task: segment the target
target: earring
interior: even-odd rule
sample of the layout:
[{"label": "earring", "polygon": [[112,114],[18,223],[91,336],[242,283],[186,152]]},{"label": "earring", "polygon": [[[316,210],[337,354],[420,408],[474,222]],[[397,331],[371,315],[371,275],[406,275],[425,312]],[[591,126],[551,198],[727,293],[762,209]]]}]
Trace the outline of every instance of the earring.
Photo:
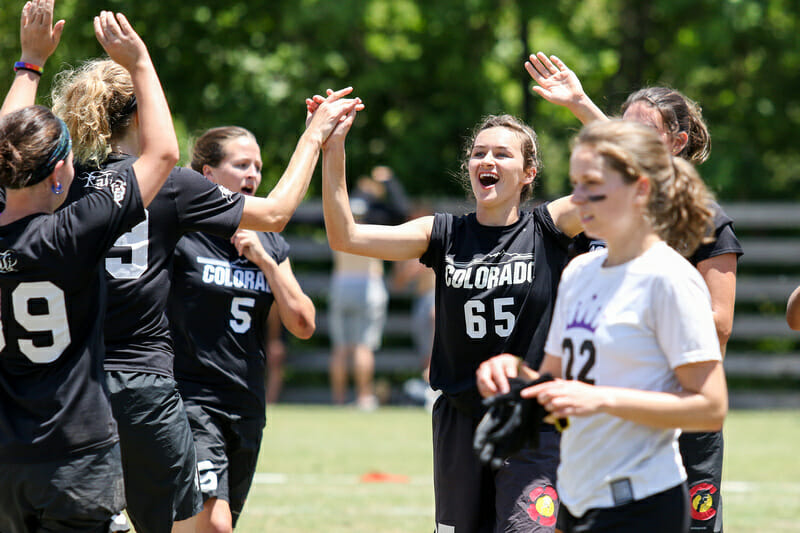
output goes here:
[{"label": "earring", "polygon": [[53,186],[51,184],[51,189],[54,194],[58,195],[62,194],[63,190],[63,186],[60,182]]}]

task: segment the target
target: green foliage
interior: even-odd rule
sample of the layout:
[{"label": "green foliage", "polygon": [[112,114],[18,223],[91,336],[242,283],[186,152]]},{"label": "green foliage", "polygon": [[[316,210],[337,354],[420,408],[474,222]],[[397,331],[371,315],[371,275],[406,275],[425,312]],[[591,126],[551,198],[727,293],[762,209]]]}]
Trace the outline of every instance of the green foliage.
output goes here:
[{"label": "green foliage", "polygon": [[[566,192],[568,141],[580,125],[569,113],[534,96],[521,63],[531,50],[557,54],[578,73],[588,93],[607,111],[614,113],[628,92],[647,84],[673,85],[702,104],[714,141],[712,156],[700,172],[723,199],[800,198],[800,155],[793,137],[800,124],[800,8],[795,0],[570,0],[535,4],[525,0],[316,0],[257,2],[214,0],[145,2],[128,0],[57,0],[56,16],[68,20],[62,44],[48,65],[42,88],[44,97],[54,71],[102,52],[93,37],[91,18],[103,8],[125,12],[148,44],[166,90],[184,148],[190,145],[191,136],[213,125],[238,124],[252,129],[262,143],[267,188],[279,178],[304,127],[304,98],[330,87],[354,86],[367,105],[350,134],[347,157],[351,176],[365,173],[376,164],[392,165],[413,195],[453,195],[461,192],[451,175],[457,171],[464,137],[484,113],[510,112],[532,122],[541,136],[545,166],[539,195],[551,196]],[[19,55],[18,23],[22,0],[5,0],[0,8],[0,48],[9,65]],[[8,87],[12,74],[10,67],[0,75],[0,83]]]}]

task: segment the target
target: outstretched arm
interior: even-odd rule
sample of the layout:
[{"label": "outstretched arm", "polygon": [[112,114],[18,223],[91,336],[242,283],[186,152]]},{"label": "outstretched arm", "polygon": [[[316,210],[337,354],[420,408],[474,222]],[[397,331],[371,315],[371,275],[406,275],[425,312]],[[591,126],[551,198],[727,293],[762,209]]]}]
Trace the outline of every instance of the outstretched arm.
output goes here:
[{"label": "outstretched arm", "polygon": [[266,198],[246,197],[244,209],[239,228],[277,232],[281,232],[293,215],[306,193],[318,160],[320,148],[344,115],[356,108],[363,109],[360,99],[342,99],[353,90],[348,87],[335,92],[331,91],[327,98],[323,100],[314,116],[309,120],[307,128],[301,137],[286,169],[279,181]]},{"label": "outstretched arm", "polygon": [[323,201],[324,217],[329,244],[333,250],[388,260],[403,260],[421,257],[428,247],[434,218],[429,216],[412,220],[397,226],[356,224],[349,203],[346,182],[344,140],[355,118],[355,109],[341,121],[323,147]]},{"label": "outstretched arm", "polygon": [[179,148],[168,104],[153,64],[144,43],[124,16],[103,10],[94,20],[95,36],[111,58],[127,70],[131,76],[138,107],[140,156],[133,165],[134,172],[137,178],[142,199],[145,207],[153,200],[179,159]]},{"label": "outstretched arm", "polygon": [[63,19],[53,25],[54,0],[31,0],[24,5],[21,16],[20,29],[21,57],[19,62],[31,67],[18,68],[13,82],[0,110],[0,117],[12,112],[34,104],[42,73],[35,72],[36,68],[43,68],[46,62],[58,46],[65,23]]},{"label": "outstretched arm", "polygon": [[529,60],[525,64],[525,68],[537,84],[531,89],[549,102],[566,107],[580,120],[582,124],[587,124],[596,120],[607,120],[606,116],[585,93],[576,74],[571,70],[557,57],[553,55],[548,58],[544,53],[530,54]]}]

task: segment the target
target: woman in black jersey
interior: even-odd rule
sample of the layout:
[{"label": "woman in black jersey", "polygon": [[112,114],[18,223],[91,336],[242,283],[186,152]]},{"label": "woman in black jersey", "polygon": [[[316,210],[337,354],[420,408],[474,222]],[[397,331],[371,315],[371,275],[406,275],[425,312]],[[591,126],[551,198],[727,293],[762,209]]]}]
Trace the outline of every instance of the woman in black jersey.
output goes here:
[{"label": "woman in black jersey", "polygon": [[[543,431],[539,451],[524,450],[511,458],[497,470],[482,465],[472,450],[473,433],[483,412],[475,382],[475,371],[481,362],[501,352],[516,353],[538,369],[562,267],[566,264],[568,242],[581,228],[567,197],[525,212],[519,208],[530,193],[540,163],[534,130],[509,115],[491,116],[478,125],[462,166],[476,200],[476,212],[463,216],[440,214],[415,219],[397,226],[356,224],[350,211],[345,178],[344,140],[356,113],[352,114],[336,128],[323,149],[323,206],[329,242],[332,249],[389,260],[418,259],[436,273],[435,335],[430,372],[430,386],[443,392],[433,409],[433,435],[435,510],[436,527],[438,532],[531,531],[553,531],[559,502],[554,486],[558,454],[558,436],[551,426]],[[311,111],[321,96],[307,102]]]},{"label": "woman in black jersey", "polygon": [[[622,118],[643,123],[655,129],[672,154],[696,164],[702,164],[710,155],[710,136],[699,105],[678,91],[664,87],[648,87],[632,93],[622,105]],[[688,259],[699,271],[707,285],[711,296],[714,321],[723,357],[732,329],[735,299],[737,262],[743,251],[733,229],[733,221],[716,203],[712,203],[714,214],[714,241],[700,246]],[[721,432],[684,432],[679,439],[680,451],[688,472],[693,531],[722,531],[721,497],[721,486],[723,443]],[[559,59],[540,52],[531,56],[525,67],[537,84],[532,89],[549,102],[567,107],[584,124],[597,120],[608,120],[605,115],[584,92],[577,76]]]},{"label": "woman in black jersey", "polygon": [[[229,239],[205,233],[192,233],[183,237],[176,247],[169,310],[170,326],[175,349],[175,374],[194,435],[204,508],[198,517],[198,531],[231,531],[241,512],[254,475],[265,421],[266,401],[264,383],[269,310],[274,301],[281,320],[291,334],[304,339],[310,338],[315,328],[315,310],[311,299],[304,294],[293,273],[288,256],[289,246],[279,234],[239,230]],[[244,128],[230,126],[208,129],[195,143],[191,166],[212,182],[245,195],[253,195],[260,185],[262,164],[259,146],[253,134]]]},{"label": "woman in black jersey", "polygon": [[[194,529],[193,517],[202,510],[202,498],[197,482],[195,452],[189,423],[173,375],[173,355],[166,313],[173,249],[182,235],[194,231],[205,231],[228,239],[240,228],[281,231],[308,189],[321,145],[342,114],[360,104],[357,99],[341,98],[351,91],[350,87],[332,94],[325,103],[324,113],[308,124],[282,178],[267,198],[258,198],[214,184],[190,169],[175,168],[158,196],[146,212],[146,219],[117,240],[104,261],[110,299],[106,311],[105,336],[106,348],[105,363],[112,408],[119,427],[129,515],[139,533],[165,532]],[[139,104],[128,73],[112,60],[91,60],[76,70],[61,73],[53,90],[54,111],[65,120],[76,141],[77,183],[70,195],[71,202],[105,187],[108,172],[131,165],[143,148],[138,142]]]},{"label": "woman in black jersey", "polygon": [[[165,312],[172,252],[180,236],[186,232],[203,230],[229,236],[239,227],[280,230],[288,220],[308,187],[321,145],[342,114],[360,103],[340,98],[352,90],[348,88],[333,94],[326,103],[323,115],[309,123],[281,181],[268,198],[247,197],[216,186],[189,169],[174,169],[162,190],[145,212],[145,219],[119,238],[104,261],[109,295],[104,332],[106,345],[105,366],[114,415],[119,429],[129,515],[140,533],[194,528],[190,518],[202,509],[191,432],[172,374],[172,351]],[[71,188],[66,204],[92,193],[114,186],[109,177],[130,168],[142,151],[140,106],[131,75],[114,60],[94,60],[74,72],[61,73],[53,97],[55,111],[62,116],[76,140],[77,184]],[[33,103],[39,79],[14,87],[13,100],[15,107]],[[22,36],[39,49],[53,42],[55,30]]]},{"label": "woman in black jersey", "polygon": [[[103,11],[94,21],[95,34],[108,55],[130,72],[139,102],[141,155],[133,165],[108,174],[109,187],[60,210],[74,177],[70,135],[67,126],[44,107],[32,106],[16,109],[28,91],[38,83],[33,71],[20,68],[0,120],[0,183],[6,190],[5,208],[0,215],[0,301],[2,305],[0,343],[0,532],[46,531],[107,532],[114,517],[124,506],[120,449],[103,376],[102,309],[105,304],[100,262],[116,238],[144,218],[146,208],[153,200],[180,155],[166,100],[146,48],[123,15]],[[53,1],[36,0],[25,5],[22,24],[23,62],[41,67],[58,42],[52,24]],[[28,38],[34,35],[47,39],[52,45],[37,48],[49,52],[37,58],[26,57]]]}]

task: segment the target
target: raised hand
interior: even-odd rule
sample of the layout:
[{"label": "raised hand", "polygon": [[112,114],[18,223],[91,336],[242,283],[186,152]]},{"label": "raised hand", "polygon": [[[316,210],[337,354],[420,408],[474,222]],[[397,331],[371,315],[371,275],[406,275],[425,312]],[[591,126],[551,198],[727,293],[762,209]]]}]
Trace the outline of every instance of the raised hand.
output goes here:
[{"label": "raised hand", "polygon": [[64,19],[60,20],[53,25],[54,0],[30,0],[24,5],[21,16],[20,33],[20,39],[22,52],[20,61],[42,66],[53,53],[59,44],[65,23]]},{"label": "raised hand", "polygon": [[338,91],[326,90],[327,98],[317,95],[306,99],[307,113],[306,123],[308,129],[315,127],[319,128],[322,138],[324,148],[336,130],[338,139],[343,139],[353,122],[356,112],[364,109],[364,105],[358,97],[351,99],[341,99],[341,97],[352,92],[352,86]]},{"label": "raised hand", "polygon": [[525,64],[525,68],[537,84],[531,89],[548,101],[557,105],[568,106],[580,100],[585,94],[577,75],[564,64],[560,59],[553,55],[549,58],[542,52],[530,55],[529,60]]},{"label": "raised hand", "polygon": [[239,255],[244,257],[257,264],[259,258],[263,257],[268,260],[272,259],[265,251],[255,231],[239,229],[234,235],[231,240]]},{"label": "raised hand", "polygon": [[99,15],[94,18],[94,27],[97,40],[108,54],[111,59],[130,71],[134,69],[141,60],[150,61],[146,46],[124,15],[120,13],[115,14],[109,11],[102,11]]}]

